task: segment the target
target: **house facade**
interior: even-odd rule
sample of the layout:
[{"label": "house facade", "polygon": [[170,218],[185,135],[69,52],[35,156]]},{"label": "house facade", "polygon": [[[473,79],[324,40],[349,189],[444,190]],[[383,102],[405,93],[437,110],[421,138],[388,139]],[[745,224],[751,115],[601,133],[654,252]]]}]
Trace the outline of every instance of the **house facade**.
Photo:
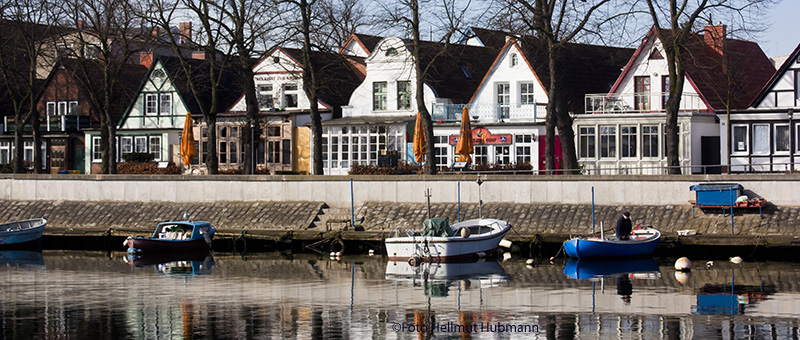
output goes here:
[{"label": "house facade", "polygon": [[796,171],[800,168],[796,163],[800,154],[800,129],[794,112],[800,112],[800,44],[798,46],[772,76],[747,110],[738,110],[730,112],[717,112],[721,122],[720,128],[723,144],[728,146],[730,163],[725,158],[723,164],[730,165],[730,172],[785,172]]},{"label": "house facade", "polygon": [[[666,172],[665,121],[665,106],[670,94],[668,68],[664,46],[654,28],[648,33],[608,93],[585,94],[586,115],[577,116],[573,122],[579,162],[585,171],[592,174],[658,174]],[[692,36],[689,41],[689,53],[685,53],[686,72],[678,118],[679,135],[679,162],[684,173],[719,173],[721,161],[719,123],[715,111],[726,108],[746,107],[763,80],[771,65],[756,43],[727,38],[725,26],[709,26],[701,33]],[[738,88],[738,93],[731,95],[730,88]]]}]

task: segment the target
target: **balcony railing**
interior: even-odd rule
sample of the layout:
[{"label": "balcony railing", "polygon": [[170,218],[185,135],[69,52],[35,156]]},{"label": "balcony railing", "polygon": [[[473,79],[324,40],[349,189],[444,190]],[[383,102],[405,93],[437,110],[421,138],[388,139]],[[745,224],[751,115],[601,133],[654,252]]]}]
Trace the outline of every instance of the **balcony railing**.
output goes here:
[{"label": "balcony railing", "polygon": [[463,107],[468,106],[469,114],[473,120],[485,122],[520,121],[536,122],[544,120],[544,114],[539,114],[539,110],[543,111],[543,107],[536,107],[540,105],[534,104],[511,103],[507,104],[433,104],[432,121],[441,123],[450,122],[459,122],[461,118]]},{"label": "balcony railing", "polygon": [[[666,102],[669,97],[669,93],[661,92],[653,92],[649,93],[617,93],[585,94],[585,112],[597,114],[600,113],[653,113],[660,114],[665,112],[665,106]],[[679,110],[682,112],[705,112],[708,108],[701,98],[696,94],[683,93],[682,96]]]},{"label": "balcony railing", "polygon": [[[75,115],[48,115],[40,118],[40,131],[45,132],[76,132],[84,129],[91,128],[91,119],[89,116]],[[4,133],[13,133],[15,130],[15,118],[7,116],[6,115],[4,125]],[[24,128],[24,132],[31,132],[32,128],[31,124],[26,124]]]}]

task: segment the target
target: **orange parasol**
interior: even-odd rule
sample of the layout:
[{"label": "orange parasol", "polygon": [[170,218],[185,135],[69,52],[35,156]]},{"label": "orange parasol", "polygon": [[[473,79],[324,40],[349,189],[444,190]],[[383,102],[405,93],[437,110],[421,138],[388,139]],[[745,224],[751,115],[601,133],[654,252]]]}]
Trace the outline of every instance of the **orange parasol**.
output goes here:
[{"label": "orange parasol", "polygon": [[182,160],[184,165],[188,165],[191,163],[192,157],[196,155],[196,149],[195,149],[193,133],[192,128],[192,121],[191,114],[187,112],[184,126],[181,138],[181,148]]},{"label": "orange parasol", "polygon": [[422,122],[421,115],[418,111],[416,122],[414,137],[413,142],[413,149],[415,156],[417,162],[420,163],[424,161],[426,152],[426,141],[424,128]]},{"label": "orange parasol", "polygon": [[455,153],[459,155],[456,160],[459,161],[465,161],[469,163],[471,162],[471,155],[474,151],[472,136],[472,131],[470,123],[470,118],[468,112],[468,107],[465,106],[462,111],[461,125],[460,129],[458,142],[456,148]]}]

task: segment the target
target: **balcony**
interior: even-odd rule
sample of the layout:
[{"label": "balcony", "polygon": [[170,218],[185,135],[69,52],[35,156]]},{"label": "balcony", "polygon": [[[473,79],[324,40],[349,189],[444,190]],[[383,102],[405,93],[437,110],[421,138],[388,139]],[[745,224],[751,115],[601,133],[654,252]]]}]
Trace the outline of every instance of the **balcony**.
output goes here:
[{"label": "balcony", "polygon": [[[617,93],[585,94],[585,113],[590,114],[634,113],[645,113],[662,114],[666,112],[664,108],[669,95],[667,92],[652,92],[650,93]],[[701,98],[696,94],[682,93],[679,112],[706,112],[708,108]]]},{"label": "balcony", "polygon": [[468,105],[469,113],[473,120],[484,122],[493,122],[516,121],[537,122],[544,121],[545,116],[544,111],[544,105],[540,104],[532,104],[510,103],[507,104],[433,104],[433,109],[431,113],[433,121],[437,123],[445,123],[460,122],[463,108]]},{"label": "balcony", "polygon": [[[91,119],[89,116],[77,115],[49,115],[40,118],[40,131],[45,132],[75,132],[92,127],[91,126]],[[12,116],[5,116],[4,131],[6,133],[13,133],[15,130],[15,118]],[[32,127],[31,124],[26,124],[24,128],[24,132],[28,133],[32,131]]]}]

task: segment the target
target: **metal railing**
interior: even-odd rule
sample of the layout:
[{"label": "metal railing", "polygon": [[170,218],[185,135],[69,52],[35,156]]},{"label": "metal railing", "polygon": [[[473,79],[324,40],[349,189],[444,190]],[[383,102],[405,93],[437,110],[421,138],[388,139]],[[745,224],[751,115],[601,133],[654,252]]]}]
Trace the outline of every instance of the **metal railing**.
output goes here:
[{"label": "metal railing", "polygon": [[521,121],[535,122],[544,120],[544,115],[539,115],[539,110],[544,110],[543,104],[525,103],[493,104],[440,104],[434,103],[431,114],[433,121],[441,123],[450,122],[460,122],[463,108],[467,106],[472,120],[484,122]]},{"label": "metal railing", "polygon": [[[590,94],[585,94],[585,112],[594,114],[607,113],[664,113],[666,101],[669,97],[669,92],[651,92],[649,93],[612,93]],[[697,94],[683,93],[680,105],[680,111],[685,112],[703,112],[707,110],[707,107],[703,101]]]},{"label": "metal railing", "polygon": [[800,173],[800,170],[790,170],[800,168],[800,163],[760,163],[758,164],[738,164],[729,166],[720,164],[714,165],[692,165],[670,166],[642,166],[608,167],[569,169],[543,170],[536,169],[524,170],[483,170],[443,171],[438,173],[446,175],[459,174],[494,174],[517,175],[558,175],[571,173],[585,175],[668,175],[670,169],[680,169],[682,174],[726,174],[726,168],[730,168],[731,173],[741,174],[788,173]]},{"label": "metal railing", "polygon": [[[40,117],[40,126],[39,130],[43,132],[74,132],[89,128],[91,128],[91,119],[89,116],[73,115],[48,115],[46,116]],[[11,133],[15,132],[15,117],[4,116],[5,124],[3,124],[5,133]],[[33,130],[31,124],[26,124],[24,128],[24,132],[29,132]]]}]

